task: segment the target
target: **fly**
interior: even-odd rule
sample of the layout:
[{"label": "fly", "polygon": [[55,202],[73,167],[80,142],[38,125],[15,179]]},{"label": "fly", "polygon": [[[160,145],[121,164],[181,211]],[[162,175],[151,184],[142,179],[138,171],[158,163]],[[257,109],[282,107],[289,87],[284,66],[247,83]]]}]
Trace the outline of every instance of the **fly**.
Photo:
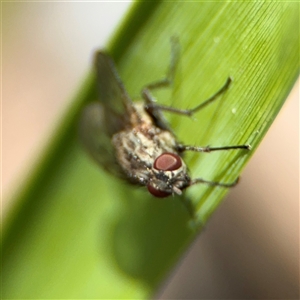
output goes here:
[{"label": "fly", "polygon": [[165,79],[150,84],[143,88],[142,93],[143,102],[133,102],[127,93],[123,84],[117,72],[113,61],[108,54],[102,51],[98,51],[95,56],[95,64],[100,102],[91,103],[83,111],[80,127],[80,135],[85,147],[95,161],[107,171],[134,184],[145,186],[154,197],[165,197],[176,194],[181,195],[183,190],[193,185],[200,183],[228,188],[235,186],[239,180],[229,183],[224,183],[206,180],[201,178],[191,179],[182,156],[185,151],[206,152],[242,149],[249,150],[251,145],[240,145],[217,147],[200,147],[185,145],[178,142],[175,135],[169,127],[161,112],[166,111],[182,115],[191,116],[215,100],[228,89],[232,80],[229,76],[223,87],[207,100],[190,110],[184,110],[157,104],[154,100],[151,92],[155,89],[169,86],[173,81],[179,49],[179,43],[172,39],[172,51],[170,67]]}]

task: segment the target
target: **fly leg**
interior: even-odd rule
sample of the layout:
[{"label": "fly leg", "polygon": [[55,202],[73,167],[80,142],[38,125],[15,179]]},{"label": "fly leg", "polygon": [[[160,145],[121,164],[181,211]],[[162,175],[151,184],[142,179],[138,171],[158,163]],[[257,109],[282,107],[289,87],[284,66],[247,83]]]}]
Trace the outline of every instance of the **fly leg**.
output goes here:
[{"label": "fly leg", "polygon": [[157,104],[152,94],[152,91],[158,89],[162,88],[166,88],[172,85],[173,83],[179,58],[180,49],[180,45],[177,37],[171,37],[171,58],[168,70],[166,77],[162,79],[149,84],[143,88],[141,93],[143,98],[145,102],[145,109],[153,118],[157,126],[163,129],[167,130],[172,131],[170,127],[168,126],[166,121],[161,111],[164,110],[161,105]]},{"label": "fly leg", "polygon": [[[171,58],[167,74],[166,74],[165,78],[162,79],[149,84],[143,88],[142,92],[142,96],[146,102],[146,106],[151,106],[156,103],[155,102],[154,98],[151,93],[152,90],[169,87],[173,83],[176,71],[177,65],[179,60],[180,46],[178,39],[179,38],[173,37],[171,39]],[[153,106],[153,108],[157,108],[154,105]]]},{"label": "fly leg", "polygon": [[191,116],[205,107],[209,104],[213,102],[228,89],[232,81],[232,77],[228,77],[224,85],[214,94],[209,98],[195,107],[191,109],[181,109],[169,106],[158,104],[152,94],[152,91],[157,89],[169,87],[173,83],[179,59],[180,49],[178,38],[172,36],[171,41],[171,58],[169,68],[165,78],[162,79],[149,84],[142,89],[142,96],[145,101],[145,109],[151,114],[155,116],[157,114],[160,119],[161,115],[158,111],[163,111],[170,112],[182,115]]},{"label": "fly leg", "polygon": [[179,42],[177,38],[173,37],[171,40],[171,59],[168,71],[166,77],[160,80],[147,85],[143,88],[142,92],[142,96],[145,101],[145,109],[151,114],[158,119],[163,118],[159,111],[164,111],[178,114],[182,115],[191,116],[205,107],[209,104],[213,102],[228,89],[232,81],[232,77],[228,77],[224,85],[214,94],[209,98],[195,107],[191,109],[181,109],[169,106],[158,104],[155,100],[151,92],[156,89],[164,88],[168,87],[173,84],[174,79],[179,58],[180,47]]},{"label": "fly leg", "polygon": [[[224,85],[214,94],[206,100],[195,107],[191,109],[181,109],[163,105],[158,104],[154,101],[150,91],[150,87],[152,90],[153,88],[152,84],[143,89],[142,95],[146,101],[146,106],[147,110],[155,109],[158,110],[170,112],[182,115],[191,116],[195,113],[199,111],[203,108],[217,99],[228,89],[232,81],[231,77],[228,77]],[[166,86],[166,84],[168,79],[163,79],[166,81],[162,81],[155,83],[158,84],[159,82],[159,87]]]},{"label": "fly leg", "polygon": [[203,183],[212,186],[218,186],[227,188],[231,188],[237,185],[239,181],[239,176],[234,182],[228,183],[217,182],[205,180],[201,178],[197,178],[192,180],[191,181],[189,185],[190,186],[200,183]]},{"label": "fly leg", "polygon": [[230,146],[212,147],[208,146],[204,147],[193,146],[187,145],[178,144],[177,147],[178,152],[190,151],[199,152],[205,152],[207,153],[215,151],[232,150],[237,149],[241,149],[250,150],[251,148],[251,146],[247,144],[245,145],[236,145]]},{"label": "fly leg", "polygon": [[[247,144],[245,145],[222,146],[220,147],[209,147],[211,146],[201,147],[193,146],[178,144],[177,147],[177,151],[179,152],[190,151],[201,152],[205,152],[207,153],[215,151],[232,150],[242,149],[246,150],[250,150],[251,146]],[[224,183],[220,182],[210,181],[200,178],[192,179],[189,185],[189,186],[194,185],[199,183],[203,183],[212,186],[218,186],[228,188],[234,187],[238,182],[239,180],[239,176],[234,182],[228,183]]]},{"label": "fly leg", "polygon": [[164,88],[168,87],[173,84],[174,79],[179,58],[180,47],[178,39],[172,36],[171,41],[171,59],[168,71],[166,77],[160,80],[147,85],[143,88],[142,92],[142,96],[145,101],[145,108],[157,121],[164,120],[161,122],[166,123],[160,111],[164,111],[178,114],[182,115],[191,116],[214,101],[228,89],[232,81],[231,77],[228,77],[224,85],[214,94],[209,98],[195,107],[191,109],[181,109],[169,106],[158,104],[155,100],[151,92],[156,89]]}]

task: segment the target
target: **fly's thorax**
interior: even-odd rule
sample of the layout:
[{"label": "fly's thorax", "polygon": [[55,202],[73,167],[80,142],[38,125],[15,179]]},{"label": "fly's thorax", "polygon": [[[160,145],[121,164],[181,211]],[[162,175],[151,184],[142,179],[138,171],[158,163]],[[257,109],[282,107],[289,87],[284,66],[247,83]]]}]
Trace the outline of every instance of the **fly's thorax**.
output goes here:
[{"label": "fly's thorax", "polygon": [[132,112],[130,116],[130,121],[132,125],[133,128],[140,126],[147,127],[152,127],[153,125],[153,121],[151,117],[145,110],[145,106],[144,102],[136,102],[132,104]]},{"label": "fly's thorax", "polygon": [[[145,131],[145,130],[138,127],[130,130],[125,130],[114,135],[112,141],[115,151],[116,158],[123,171],[132,183],[146,185],[150,193],[157,197],[165,197],[174,194],[181,194],[181,191],[189,185],[190,180],[185,163],[176,151],[176,140],[172,133],[160,129],[154,126]],[[174,162],[169,162],[171,157]]]},{"label": "fly's thorax", "polygon": [[160,129],[160,128],[153,126],[149,126],[144,123],[139,126],[119,132],[113,135],[112,142],[115,152],[116,160],[130,180],[137,183],[144,184],[148,182],[152,172],[152,169],[155,159],[165,152],[176,153],[176,140],[172,133]]}]

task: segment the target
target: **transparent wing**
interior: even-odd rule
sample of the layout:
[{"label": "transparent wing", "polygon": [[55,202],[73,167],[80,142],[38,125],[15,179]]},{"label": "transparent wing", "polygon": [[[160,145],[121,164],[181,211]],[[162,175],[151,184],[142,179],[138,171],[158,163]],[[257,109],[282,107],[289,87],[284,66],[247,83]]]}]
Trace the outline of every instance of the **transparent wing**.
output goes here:
[{"label": "transparent wing", "polygon": [[130,124],[130,116],[134,111],[133,105],[131,100],[125,89],[123,84],[117,72],[113,61],[105,52],[100,51],[95,54],[95,64],[97,75],[97,84],[99,96],[99,99],[105,111],[104,118],[105,119],[104,128],[108,135],[112,136],[115,133],[119,131],[126,126]]},{"label": "transparent wing", "polygon": [[106,109],[99,102],[94,102],[85,107],[82,113],[79,130],[80,138],[87,151],[95,161],[107,171],[115,176],[123,178],[123,174],[122,170],[116,161],[114,153],[114,149],[111,143],[111,138],[104,129],[106,120]]},{"label": "transparent wing", "polygon": [[121,80],[118,75],[113,60],[104,52],[100,51],[95,54],[95,66],[97,78],[97,83],[99,102],[92,103],[85,107],[82,113],[80,124],[80,138],[87,151],[97,163],[109,172],[116,176],[123,178],[123,173],[115,158],[115,150],[112,145],[111,141],[112,137],[115,133],[119,132],[130,125],[130,114],[134,108],[131,100],[127,93]]}]

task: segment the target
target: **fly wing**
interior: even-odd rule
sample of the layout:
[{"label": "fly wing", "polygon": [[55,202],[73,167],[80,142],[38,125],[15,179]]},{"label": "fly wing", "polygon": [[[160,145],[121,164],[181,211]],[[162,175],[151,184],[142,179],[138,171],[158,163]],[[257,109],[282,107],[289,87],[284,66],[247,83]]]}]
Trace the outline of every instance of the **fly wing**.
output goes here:
[{"label": "fly wing", "polygon": [[107,134],[111,136],[115,133],[121,130],[125,127],[130,124],[130,117],[134,110],[132,102],[129,96],[126,91],[124,86],[117,72],[112,59],[104,52],[98,51],[95,56],[95,64],[97,75],[97,88],[98,86],[99,99],[105,111],[104,117],[106,122],[105,123],[105,130]]},{"label": "fly wing", "polygon": [[114,134],[123,130],[130,125],[130,114],[133,109],[133,104],[125,89],[123,84],[116,71],[113,61],[105,52],[100,51],[95,54],[95,64],[97,79],[97,85],[99,98],[99,102],[95,102],[88,105],[83,111],[80,123],[80,138],[87,151],[97,163],[109,172],[118,177],[123,177],[123,173],[121,168],[116,161],[115,156],[115,150],[112,145],[111,140]]},{"label": "fly wing", "polygon": [[111,142],[111,138],[104,129],[106,124],[106,112],[105,108],[101,104],[97,102],[93,102],[86,106],[83,111],[81,117],[79,129],[80,138],[86,150],[95,161],[102,167],[107,171],[115,176],[123,178],[123,172],[122,170],[116,161],[114,153],[115,153],[114,149]]}]

